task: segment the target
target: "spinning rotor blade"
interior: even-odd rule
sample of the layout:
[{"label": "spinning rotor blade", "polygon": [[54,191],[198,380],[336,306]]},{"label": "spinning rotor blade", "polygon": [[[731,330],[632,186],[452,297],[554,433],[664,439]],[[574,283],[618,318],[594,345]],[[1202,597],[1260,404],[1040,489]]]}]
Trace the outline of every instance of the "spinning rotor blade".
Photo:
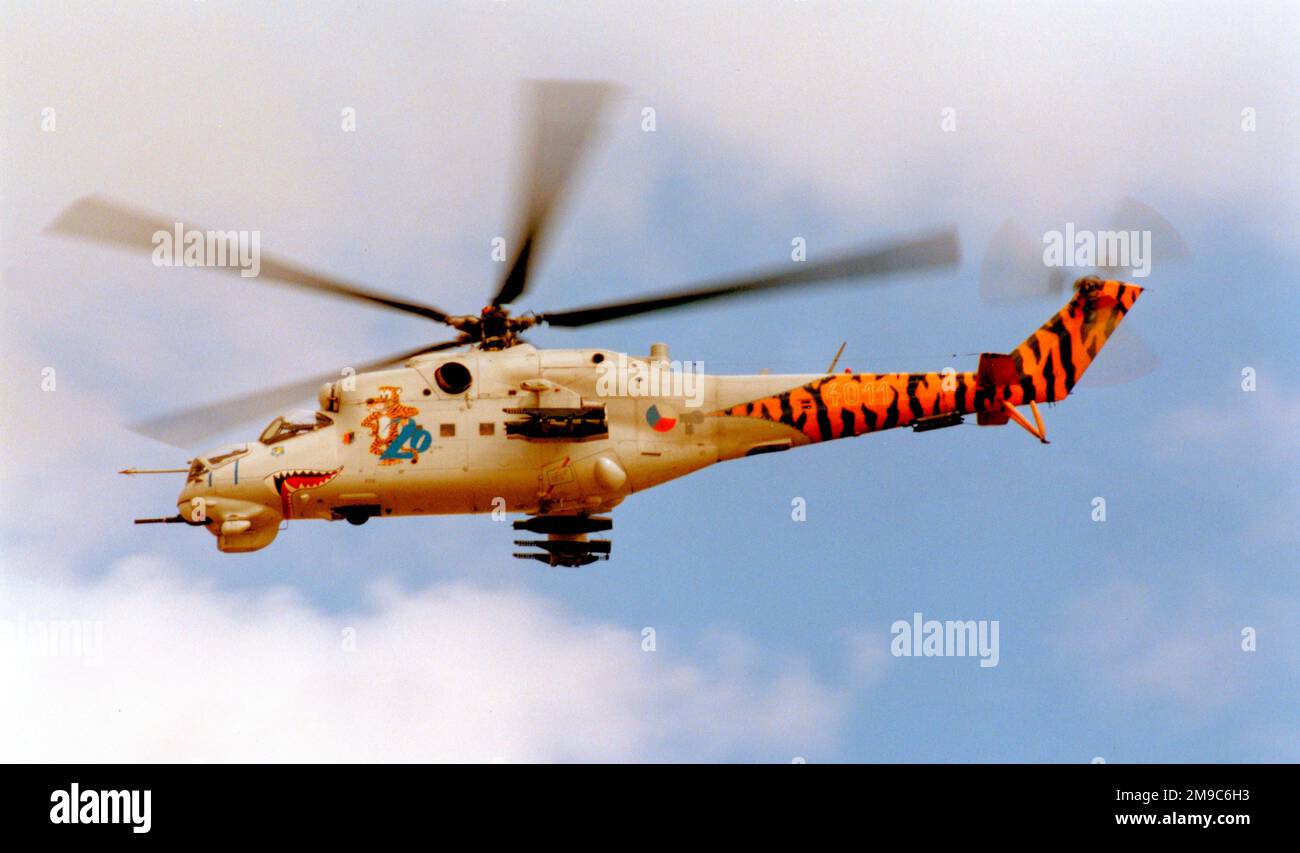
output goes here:
[{"label": "spinning rotor blade", "polygon": [[1080,386],[1093,388],[1114,386],[1134,381],[1155,371],[1162,363],[1140,334],[1128,325],[1119,325],[1106,342],[1106,346],[1097,356],[1078,383]]},{"label": "spinning rotor blade", "polygon": [[603,105],[614,88],[604,83],[564,81],[531,81],[529,88],[531,138],[522,192],[522,208],[516,242],[510,244],[515,254],[492,302],[495,307],[513,303],[527,288],[531,262],[538,250],[549,218],[571,180],[574,171],[595,130]]},{"label": "spinning rotor blade", "polygon": [[[1066,286],[1077,276],[1095,274],[1108,279],[1133,280],[1135,269],[1131,266],[1100,266],[1089,272],[1048,266],[1043,262],[1043,244],[1036,242],[1011,220],[1006,220],[992,238],[981,265],[980,278],[980,297],[985,302],[1025,299],[1065,294]],[[1132,325],[1131,321],[1115,330],[1104,349],[1079,382],[1079,386],[1096,388],[1128,383],[1152,373],[1162,362]],[[1150,251],[1145,264],[1171,261],[1190,256],[1190,251],[1174,227],[1151,207],[1130,198],[1124,200],[1112,214],[1107,230],[1139,234],[1140,245]]]},{"label": "spinning rotor blade", "polygon": [[[333,374],[284,384],[276,387],[179,411],[160,417],[130,425],[130,430],[167,444],[184,449],[208,436],[275,411],[286,404],[314,395],[323,383],[338,380],[339,374]],[[463,339],[421,347],[354,366],[357,373],[372,371],[425,354],[453,348],[468,343]]]},{"label": "spinning rotor blade", "polygon": [[1067,269],[1046,266],[1042,259],[1042,244],[1029,236],[1013,220],[1007,219],[991,239],[981,264],[979,279],[981,299],[986,302],[1032,298],[1064,293],[1067,286],[1072,280]]},{"label": "spinning rotor blade", "polygon": [[[986,302],[1064,294],[1072,280],[1085,273],[1061,267],[1048,267],[1043,260],[1044,245],[1040,235],[1032,237],[1020,229],[1016,223],[1007,219],[991,239],[981,264],[980,279],[980,298]],[[1136,233],[1143,249],[1150,251],[1144,262],[1148,267],[1190,257],[1191,252],[1176,229],[1160,214],[1148,205],[1127,197],[1113,211],[1104,231]],[[1103,265],[1091,271],[1103,278],[1129,281],[1134,279],[1134,266]]]},{"label": "spinning rotor blade", "polygon": [[902,241],[869,250],[846,254],[821,263],[799,263],[738,278],[644,298],[560,312],[547,312],[540,319],[549,325],[563,327],[579,327],[713,299],[796,285],[817,285],[844,279],[878,276],[894,272],[951,265],[959,262],[960,250],[956,231],[948,230],[938,234],[910,241]]},{"label": "spinning rotor blade", "polygon": [[[46,230],[95,242],[117,245],[151,254],[155,249],[154,235],[160,232],[173,234],[177,224],[184,224],[185,230],[207,231],[197,226],[164,217],[142,213],[95,197],[87,197],[79,200],[63,212]],[[275,258],[260,252],[260,266],[256,279],[263,280],[377,305],[427,318],[439,322],[446,322],[448,315],[433,307],[344,282]],[[239,266],[233,264],[225,266],[206,267],[239,275],[241,270]],[[176,245],[175,249],[179,254],[183,247]]]},{"label": "spinning rotor blade", "polygon": [[[1125,198],[1112,214],[1110,228],[1114,230],[1136,232],[1143,236],[1150,235],[1150,256],[1147,260],[1148,264],[1154,265],[1191,257],[1191,252],[1176,229],[1160,214],[1148,205],[1131,198]],[[1121,267],[1101,266],[1097,270],[1103,277],[1130,280],[1133,276],[1134,268],[1130,266]]]}]

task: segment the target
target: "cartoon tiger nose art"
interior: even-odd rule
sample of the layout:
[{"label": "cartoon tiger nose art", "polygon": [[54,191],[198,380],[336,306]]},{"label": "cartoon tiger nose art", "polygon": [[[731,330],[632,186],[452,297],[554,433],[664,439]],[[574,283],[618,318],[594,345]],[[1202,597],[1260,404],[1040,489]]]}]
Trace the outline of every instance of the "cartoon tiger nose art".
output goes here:
[{"label": "cartoon tiger nose art", "polygon": [[370,413],[359,423],[370,431],[372,438],[369,451],[380,458],[380,465],[398,465],[401,461],[408,460],[413,464],[418,462],[420,452],[428,447],[431,440],[429,433],[419,428],[414,419],[421,411],[417,408],[403,404],[400,399],[401,387],[385,385],[379,388],[379,395],[365,400]]}]

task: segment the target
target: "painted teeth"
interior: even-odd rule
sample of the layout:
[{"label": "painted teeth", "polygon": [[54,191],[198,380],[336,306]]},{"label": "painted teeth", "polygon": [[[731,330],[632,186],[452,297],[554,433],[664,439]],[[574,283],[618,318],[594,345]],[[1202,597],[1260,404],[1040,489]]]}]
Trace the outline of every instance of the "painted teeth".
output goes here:
[{"label": "painted teeth", "polygon": [[274,478],[277,487],[285,486],[290,480],[306,480],[310,482],[300,484],[297,488],[313,488],[324,484],[332,480],[343,469],[338,469],[333,471],[316,469],[289,469],[275,473]]},{"label": "painted teeth", "polygon": [[[317,488],[333,480],[344,469],[340,468],[333,470],[309,469],[289,469],[275,473],[273,477],[273,482],[280,495],[282,510],[285,518],[292,517],[292,506],[289,499],[291,495],[301,492],[300,498],[307,498],[306,490]],[[293,484],[294,480],[300,481]]]}]

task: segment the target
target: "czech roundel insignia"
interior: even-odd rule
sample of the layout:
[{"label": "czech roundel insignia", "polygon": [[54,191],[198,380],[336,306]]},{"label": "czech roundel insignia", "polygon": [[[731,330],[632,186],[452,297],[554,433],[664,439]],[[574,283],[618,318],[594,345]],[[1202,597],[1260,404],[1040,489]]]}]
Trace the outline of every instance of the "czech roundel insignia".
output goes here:
[{"label": "czech roundel insignia", "polygon": [[651,428],[658,432],[667,432],[674,428],[678,421],[678,414],[667,404],[660,403],[649,406],[646,413],[646,419]]}]

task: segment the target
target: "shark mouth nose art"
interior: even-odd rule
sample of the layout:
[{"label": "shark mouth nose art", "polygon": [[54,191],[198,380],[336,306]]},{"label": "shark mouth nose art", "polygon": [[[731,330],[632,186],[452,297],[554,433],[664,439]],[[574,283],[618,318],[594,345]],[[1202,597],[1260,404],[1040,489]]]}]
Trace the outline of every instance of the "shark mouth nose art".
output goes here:
[{"label": "shark mouth nose art", "polygon": [[341,472],[342,468],[331,471],[316,469],[295,469],[279,472],[273,475],[273,480],[276,490],[280,497],[284,517],[289,518],[291,514],[291,505],[290,498],[295,492],[318,488],[331,481]]}]

